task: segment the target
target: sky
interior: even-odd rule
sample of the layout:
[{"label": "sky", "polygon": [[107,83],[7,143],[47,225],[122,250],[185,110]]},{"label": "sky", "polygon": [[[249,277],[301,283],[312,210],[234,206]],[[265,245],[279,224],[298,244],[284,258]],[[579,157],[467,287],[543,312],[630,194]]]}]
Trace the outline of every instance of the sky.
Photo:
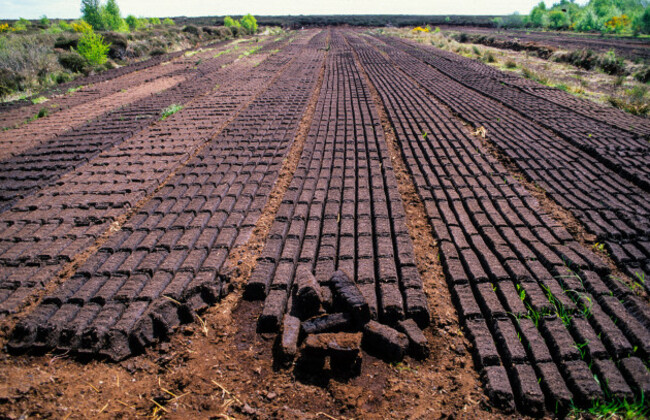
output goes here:
[{"label": "sky", "polygon": [[[130,14],[146,17],[236,15],[251,13],[255,15],[368,14],[422,14],[439,15],[456,14],[479,15],[503,15],[517,12],[526,15],[539,0],[457,0],[453,1],[437,0],[304,0],[297,1],[279,0],[117,0],[123,16]],[[20,17],[34,19],[44,15],[53,18],[79,18],[81,0],[0,0],[0,19],[16,19]],[[546,4],[553,4],[552,0]]]}]

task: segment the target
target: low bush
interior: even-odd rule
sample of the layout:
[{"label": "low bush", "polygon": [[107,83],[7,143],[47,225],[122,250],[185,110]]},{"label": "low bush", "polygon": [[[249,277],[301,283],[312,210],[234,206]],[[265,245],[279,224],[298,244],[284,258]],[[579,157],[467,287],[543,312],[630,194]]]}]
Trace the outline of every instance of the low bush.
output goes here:
[{"label": "low bush", "polygon": [[80,37],[73,35],[62,35],[55,40],[54,47],[66,50],[76,49]]},{"label": "low bush", "polygon": [[202,32],[201,29],[196,26],[192,25],[187,25],[183,28],[183,32],[189,33],[198,37],[200,37]]},{"label": "low bush", "polygon": [[650,66],[646,65],[641,68],[641,69],[634,73],[634,78],[639,81],[643,83],[646,83],[650,81]]},{"label": "low bush", "polygon": [[233,37],[233,33],[230,28],[225,27],[222,27],[218,28],[218,33],[219,37],[224,38],[229,38]]},{"label": "low bush", "polygon": [[170,26],[174,26],[175,24],[175,23],[172,19],[168,18],[165,18],[162,23],[164,25]]},{"label": "low bush", "polygon": [[110,58],[115,59],[122,60],[126,59],[126,55],[128,46],[128,41],[126,35],[115,32],[107,32],[103,34],[104,38],[104,42],[110,45],[108,55]]},{"label": "low bush", "polygon": [[77,73],[85,73],[88,69],[89,65],[88,60],[75,51],[71,51],[61,54],[58,59],[58,60],[62,67],[72,72]]},{"label": "low bush", "polygon": [[606,53],[602,55],[598,61],[599,67],[606,73],[612,75],[625,74],[625,64],[623,58],[617,57],[614,51],[611,50]]},{"label": "low bush", "polygon": [[0,68],[0,98],[3,98],[7,96],[16,91],[22,90],[24,87],[25,78],[17,72],[4,68]]},{"label": "low bush", "polygon": [[106,44],[102,36],[91,31],[92,32],[86,32],[79,40],[77,50],[79,54],[87,59],[91,64],[96,65],[104,64],[107,60],[110,44]]}]

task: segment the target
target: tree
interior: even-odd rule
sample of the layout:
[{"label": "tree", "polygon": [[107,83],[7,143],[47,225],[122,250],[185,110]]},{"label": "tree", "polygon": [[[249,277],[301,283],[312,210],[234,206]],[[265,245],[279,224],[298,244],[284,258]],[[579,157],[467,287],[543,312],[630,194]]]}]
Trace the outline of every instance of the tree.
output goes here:
[{"label": "tree", "polygon": [[549,13],[548,17],[550,22],[550,26],[555,29],[560,29],[568,27],[568,17],[565,13],[560,10],[554,10]]},{"label": "tree", "polygon": [[545,26],[545,24],[548,18],[546,16],[546,5],[542,0],[538,5],[534,7],[529,16],[529,20],[532,26],[539,27]]},{"label": "tree", "polygon": [[591,9],[587,9],[578,20],[575,25],[575,29],[579,31],[592,31],[601,30],[601,26],[598,17],[595,12]]},{"label": "tree", "polygon": [[641,16],[640,21],[640,27],[641,31],[647,34],[650,34],[650,7],[647,7]]},{"label": "tree", "polygon": [[81,0],[81,11],[84,21],[91,25],[94,29],[99,30],[105,29],[104,23],[102,17],[102,8],[99,0]]},{"label": "tree", "polygon": [[122,19],[120,11],[118,6],[116,0],[107,0],[106,6],[102,7],[102,12],[104,24],[106,28],[114,30],[121,30],[124,26],[124,20]]}]

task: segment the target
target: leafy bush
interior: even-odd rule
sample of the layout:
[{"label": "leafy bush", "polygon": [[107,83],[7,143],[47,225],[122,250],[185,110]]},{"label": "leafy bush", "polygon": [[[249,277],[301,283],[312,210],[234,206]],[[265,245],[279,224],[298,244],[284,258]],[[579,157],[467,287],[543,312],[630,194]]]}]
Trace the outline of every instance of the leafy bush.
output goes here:
[{"label": "leafy bush", "polygon": [[569,26],[568,15],[564,12],[560,10],[553,10],[548,14],[550,25],[551,27],[557,29],[561,29]]},{"label": "leafy bush", "polygon": [[631,19],[626,15],[624,14],[620,16],[613,16],[612,18],[605,22],[605,26],[608,31],[617,33],[621,33],[631,25]]},{"label": "leafy bush", "polygon": [[172,19],[168,18],[165,18],[162,23],[164,25],[170,26],[174,26],[175,24],[175,23]]},{"label": "leafy bush", "polygon": [[51,24],[49,19],[48,19],[46,15],[44,15],[40,18],[39,23],[47,28],[48,26],[49,28]]},{"label": "leafy bush", "polygon": [[160,19],[156,17],[151,17],[153,18],[149,18],[149,23],[153,25],[160,25],[161,23]]},{"label": "leafy bush", "polygon": [[138,29],[144,26],[144,23],[139,19],[133,15],[131,14],[132,15],[128,15],[125,19],[125,21],[129,27],[130,30],[133,31]]},{"label": "leafy bush", "polygon": [[257,33],[258,27],[255,17],[250,14],[248,14],[241,18],[241,26],[242,26],[246,29],[249,34],[252,34]]},{"label": "leafy bush", "polygon": [[77,48],[78,53],[85,58],[91,63],[95,65],[99,65],[104,64],[107,60],[107,55],[111,45],[104,43],[104,37],[91,31],[85,33],[80,39]]},{"label": "leafy bush", "polygon": [[227,27],[239,27],[241,26],[240,22],[236,20],[229,16],[226,16],[224,19],[224,26]]},{"label": "leafy bush", "polygon": [[82,5],[81,10],[84,20],[96,30],[110,30],[121,31],[128,30],[128,25],[121,16],[116,0],[107,0],[106,4],[102,5],[99,0],[81,0]]},{"label": "leafy bush", "polygon": [[92,31],[93,27],[87,22],[83,20],[79,20],[81,21],[73,22],[71,25],[71,27],[74,32],[78,32],[83,33]]},{"label": "leafy bush", "polygon": [[68,31],[72,29],[71,25],[66,21],[62,21],[64,20],[58,22],[58,26],[64,31]]}]

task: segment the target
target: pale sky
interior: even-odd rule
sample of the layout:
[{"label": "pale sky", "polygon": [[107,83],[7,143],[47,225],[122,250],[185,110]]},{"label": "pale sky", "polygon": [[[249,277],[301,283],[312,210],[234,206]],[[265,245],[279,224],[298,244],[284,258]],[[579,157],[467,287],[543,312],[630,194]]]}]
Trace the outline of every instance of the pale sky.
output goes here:
[{"label": "pale sky", "polygon": [[[439,15],[456,14],[479,15],[505,15],[516,11],[526,15],[539,0],[457,0],[453,1],[435,0],[304,0],[295,1],[281,0],[124,0],[117,0],[123,16],[130,14],[149,17],[188,16],[239,15],[249,13],[257,15],[364,14],[422,14]],[[79,18],[81,0],[0,0],[0,19],[16,19],[20,17],[34,19],[44,15],[54,18]]]}]

